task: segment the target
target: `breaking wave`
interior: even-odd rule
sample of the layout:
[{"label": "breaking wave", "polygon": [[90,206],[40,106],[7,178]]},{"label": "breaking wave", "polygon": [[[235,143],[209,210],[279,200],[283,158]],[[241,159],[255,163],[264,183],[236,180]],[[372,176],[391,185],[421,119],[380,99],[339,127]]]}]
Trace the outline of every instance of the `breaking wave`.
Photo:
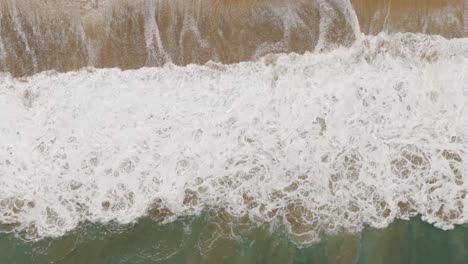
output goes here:
[{"label": "breaking wave", "polygon": [[161,221],[172,221],[181,216],[195,215],[206,209],[221,209],[235,217],[247,217],[253,223],[280,221],[299,244],[317,241],[321,234],[341,231],[358,232],[365,226],[383,228],[395,220],[421,215],[424,220],[445,229],[468,221],[468,153],[468,40],[409,33],[382,34],[375,36],[359,36],[352,46],[321,53],[267,55],[256,61],[228,65],[212,62],[202,65],[177,66],[169,63],[162,67],[131,70],[86,68],[75,72],[59,73],[51,71],[17,79],[8,74],[0,75],[0,229],[31,239],[62,235],[84,221],[130,223],[147,214]]}]

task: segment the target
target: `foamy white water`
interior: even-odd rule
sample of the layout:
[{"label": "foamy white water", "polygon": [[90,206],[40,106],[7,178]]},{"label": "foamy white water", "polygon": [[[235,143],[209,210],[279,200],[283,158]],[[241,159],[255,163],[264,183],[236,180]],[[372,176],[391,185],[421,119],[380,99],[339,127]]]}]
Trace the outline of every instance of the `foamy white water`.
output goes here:
[{"label": "foamy white water", "polygon": [[227,65],[216,64],[160,67],[128,71],[113,69],[87,69],[77,72],[60,73],[46,72],[19,80],[3,73],[0,78],[0,222],[25,237],[33,239],[62,235],[84,221],[130,223],[147,214],[151,207],[165,208],[165,221],[171,221],[179,216],[197,214],[204,208],[223,208],[235,216],[247,215],[255,222],[282,221],[301,242],[316,241],[322,231],[331,232],[338,230],[359,231],[366,225],[382,229],[397,218],[406,219],[421,213],[424,220],[446,229],[468,221],[468,153],[468,40],[413,34],[382,35],[361,38],[350,48],[338,49],[327,54],[271,55],[258,61]]}]

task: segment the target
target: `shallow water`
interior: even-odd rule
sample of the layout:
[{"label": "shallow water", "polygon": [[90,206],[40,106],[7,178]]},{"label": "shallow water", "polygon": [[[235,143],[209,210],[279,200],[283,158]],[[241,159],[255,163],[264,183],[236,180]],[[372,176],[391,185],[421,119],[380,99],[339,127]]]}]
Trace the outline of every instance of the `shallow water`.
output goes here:
[{"label": "shallow water", "polygon": [[407,32],[442,35],[447,38],[468,37],[468,3],[464,0],[377,0],[354,0],[351,5],[350,0],[253,0],[249,1],[243,0],[138,0],[134,1],[84,0],[35,1],[31,0],[2,0],[0,4],[0,71],[6,71],[18,76],[30,75],[41,71],[53,69],[61,71],[75,70],[87,66],[93,66],[101,68],[118,67],[122,69],[133,69],[145,66],[158,66],[168,63],[183,65],[192,63],[203,64],[210,60],[223,63],[235,63],[248,60],[254,60],[271,53],[318,51],[329,50],[338,46],[350,46],[360,33],[369,34]]},{"label": "shallow water", "polygon": [[416,218],[410,221],[397,221],[387,228],[382,230],[366,228],[361,234],[336,234],[326,236],[321,242],[305,247],[298,247],[290,241],[287,235],[279,229],[271,226],[244,227],[241,237],[233,237],[231,233],[222,230],[213,220],[212,216],[207,213],[198,217],[190,217],[168,224],[162,224],[149,219],[142,219],[136,224],[122,226],[113,224],[104,225],[84,224],[71,233],[56,239],[48,239],[38,242],[26,242],[11,235],[0,234],[0,246],[3,250],[0,256],[0,263],[15,263],[19,264],[34,263],[65,263],[69,264],[90,263],[222,263],[230,264],[269,263],[287,264],[289,263],[352,264],[436,264],[440,263],[463,264],[468,258],[468,226],[460,226],[451,231],[443,231],[423,222]]}]

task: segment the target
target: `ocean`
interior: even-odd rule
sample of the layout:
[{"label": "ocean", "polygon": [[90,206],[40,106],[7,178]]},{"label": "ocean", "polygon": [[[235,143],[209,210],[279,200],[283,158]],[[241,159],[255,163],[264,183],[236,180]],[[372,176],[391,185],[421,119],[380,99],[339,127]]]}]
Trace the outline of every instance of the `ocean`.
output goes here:
[{"label": "ocean", "polygon": [[418,263],[468,263],[468,106],[468,2],[428,0],[409,1],[325,0],[192,0],[107,0],[54,1],[8,0],[0,1],[0,263]]}]

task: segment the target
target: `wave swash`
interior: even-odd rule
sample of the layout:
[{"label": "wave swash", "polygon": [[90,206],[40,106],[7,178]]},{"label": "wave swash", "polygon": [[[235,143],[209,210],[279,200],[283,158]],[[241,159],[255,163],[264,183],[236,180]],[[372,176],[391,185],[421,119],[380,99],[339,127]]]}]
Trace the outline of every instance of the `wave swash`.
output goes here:
[{"label": "wave swash", "polygon": [[[145,55],[134,59],[148,62],[148,56],[158,57],[165,52],[172,62],[159,67],[124,70],[118,69],[81,68],[79,71],[60,72],[84,66],[98,66],[101,52],[90,61],[90,52],[104,40],[96,40],[93,48],[85,33],[80,41],[87,44],[84,62],[61,67],[73,61],[73,54],[67,62],[60,55],[50,55],[50,64],[43,58],[52,40],[42,41],[44,50],[29,41],[34,32],[6,34],[7,26],[1,25],[0,64],[9,73],[0,74],[0,232],[14,232],[26,240],[60,236],[74,229],[82,222],[107,223],[113,221],[122,224],[131,223],[147,215],[166,223],[182,216],[196,215],[207,209],[223,210],[234,218],[248,218],[251,223],[274,223],[284,225],[291,237],[300,244],[318,241],[323,233],[358,232],[366,226],[384,228],[396,219],[407,219],[420,214],[423,220],[445,229],[468,222],[468,39],[422,33],[380,33],[375,36],[362,34],[356,18],[360,16],[347,1],[298,1],[302,6],[313,5],[323,15],[324,10],[330,11],[330,17],[319,16],[317,34],[304,37],[307,49],[290,39],[282,46],[261,38],[249,46],[224,42],[227,39],[220,38],[219,51],[209,45],[214,45],[214,37],[204,42],[212,52],[199,61],[202,65],[177,63],[175,56],[185,56],[183,43],[172,51],[145,49]],[[135,44],[148,46],[148,40],[156,46],[171,41],[170,30],[166,30],[164,40],[147,38]],[[25,10],[12,8],[29,1],[6,1],[0,7],[10,10],[8,14]],[[351,25],[341,32],[328,32],[334,20]],[[26,25],[20,14],[7,18],[3,11],[0,20]],[[234,11],[232,16],[245,14],[232,2],[217,5]],[[307,28],[309,24],[281,20],[280,27],[299,25]],[[212,55],[230,47],[232,53],[224,58]],[[303,54],[271,54],[271,52],[289,52],[300,46]],[[141,1],[143,5],[168,5],[167,1]],[[13,35],[24,45],[11,49]],[[291,8],[294,4],[277,1],[274,5]],[[220,34],[230,31],[229,16]],[[18,58],[18,68],[11,68],[13,57]],[[28,77],[18,76],[54,68]],[[147,27],[142,27],[142,35],[152,34]],[[305,11],[297,18],[314,15]],[[258,54],[259,44],[267,52]],[[309,42],[309,37],[319,36],[315,42]],[[182,0],[171,6],[181,8]],[[291,17],[294,9],[282,18]],[[344,43],[329,40],[347,39]],[[185,27],[196,27],[187,21]],[[222,63],[250,60],[233,64]],[[344,19],[336,19],[338,12]],[[310,26],[317,17],[310,18]]]}]

